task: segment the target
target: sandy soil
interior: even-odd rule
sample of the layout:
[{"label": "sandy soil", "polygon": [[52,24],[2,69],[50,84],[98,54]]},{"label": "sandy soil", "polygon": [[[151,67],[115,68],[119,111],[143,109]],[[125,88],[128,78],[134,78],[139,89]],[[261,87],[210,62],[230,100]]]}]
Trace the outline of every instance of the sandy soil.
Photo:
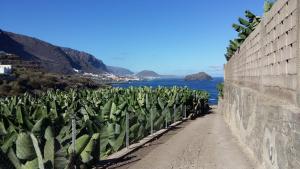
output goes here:
[{"label": "sandy soil", "polygon": [[252,169],[257,168],[251,160],[249,160],[240,147],[236,138],[231,133],[224,121],[222,115],[218,114],[213,108],[212,113],[193,121],[191,121],[182,124],[155,141],[149,144],[125,158],[124,160],[108,167],[110,169],[114,168],[121,169]]}]

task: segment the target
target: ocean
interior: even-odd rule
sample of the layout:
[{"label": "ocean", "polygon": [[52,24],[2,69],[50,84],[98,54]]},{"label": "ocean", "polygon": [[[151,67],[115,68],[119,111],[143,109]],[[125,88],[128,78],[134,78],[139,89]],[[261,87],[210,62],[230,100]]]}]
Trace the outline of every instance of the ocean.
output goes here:
[{"label": "ocean", "polygon": [[208,91],[210,95],[209,104],[214,105],[218,104],[218,91],[216,87],[217,85],[218,84],[224,82],[223,77],[216,77],[212,79],[214,80],[206,81],[186,81],[183,79],[160,79],[148,81],[135,81],[126,83],[114,84],[111,86],[115,87],[119,87],[126,88],[132,86],[136,87],[145,86],[157,87],[159,86],[170,87],[174,86],[183,87],[187,86],[188,88],[196,90],[203,90]]}]

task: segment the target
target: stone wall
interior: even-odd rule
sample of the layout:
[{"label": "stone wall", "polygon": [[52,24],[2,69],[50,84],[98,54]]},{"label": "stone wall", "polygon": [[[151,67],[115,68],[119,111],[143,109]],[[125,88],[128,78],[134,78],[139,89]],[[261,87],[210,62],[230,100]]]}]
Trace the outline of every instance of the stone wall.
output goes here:
[{"label": "stone wall", "polygon": [[299,35],[300,0],[277,0],[271,11],[266,14],[257,28],[247,39],[241,46],[239,50],[224,67],[225,75],[224,98],[219,101],[219,109],[224,115],[225,120],[233,132],[244,146],[252,155],[262,168],[273,169],[300,169],[300,107],[300,54]]},{"label": "stone wall", "polygon": [[234,134],[240,141],[243,145],[252,155],[252,156],[262,168],[271,169],[300,169],[300,109],[292,105],[286,105],[274,98],[267,96],[247,87],[242,87],[236,84],[226,83],[224,90],[225,94],[224,99],[221,99],[219,103],[219,109],[223,114],[226,122],[229,126]]},{"label": "stone wall", "polygon": [[297,96],[296,92],[297,88],[297,54],[299,46],[297,45],[298,35],[298,10],[297,6],[299,0],[278,0],[273,7],[271,11],[266,14],[256,29],[246,40],[241,46],[239,50],[230,60],[225,66],[225,77],[227,81],[249,87],[264,93],[272,95],[276,97],[280,96],[280,98],[291,103],[297,104]]}]

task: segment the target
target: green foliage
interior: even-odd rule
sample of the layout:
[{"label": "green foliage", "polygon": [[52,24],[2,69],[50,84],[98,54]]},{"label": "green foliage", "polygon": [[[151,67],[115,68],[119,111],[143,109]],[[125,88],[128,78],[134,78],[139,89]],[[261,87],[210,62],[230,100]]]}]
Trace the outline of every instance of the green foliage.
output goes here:
[{"label": "green foliage", "polygon": [[264,12],[266,13],[270,11],[275,2],[275,0],[265,0],[264,5]]},{"label": "green foliage", "polygon": [[[139,88],[130,88],[126,89],[116,88],[93,90],[48,91],[37,97],[26,94],[19,96],[8,97],[0,99],[0,134],[1,156],[0,160],[8,159],[5,164],[0,166],[13,166],[18,169],[21,168],[58,168],[60,169],[67,168],[70,164],[90,166],[99,160],[125,147],[126,116],[128,115],[129,119],[129,130],[130,144],[138,141],[151,133],[151,125],[156,132],[164,127],[166,121],[170,124],[175,120],[179,120],[183,114],[182,107],[186,104],[188,113],[203,113],[209,97],[207,92],[192,90],[185,88],[167,88],[159,87],[154,89],[146,87]],[[75,149],[75,153],[73,154],[71,142],[71,116],[76,114],[76,127],[77,131]],[[151,115],[153,119],[153,127],[151,124]]]},{"label": "green foliage", "polygon": [[[251,12],[247,10],[246,12],[245,10],[245,18],[240,18],[238,19],[239,23],[238,24],[234,23],[232,26],[234,30],[238,32],[238,36],[236,39],[232,40],[229,41],[229,46],[227,47],[227,51],[225,55],[226,60],[229,61],[230,59],[235,53],[239,48],[240,46],[246,39],[255,29],[258,24],[259,24],[261,20],[262,19]],[[275,0],[265,0],[264,7],[264,9],[265,13],[269,11],[272,7],[275,2]]]},{"label": "green foliage", "polygon": [[238,38],[229,41],[229,47],[227,47],[227,52],[225,55],[227,61],[232,57],[239,48],[240,46],[246,39],[251,33],[251,32],[255,30],[256,26],[260,23],[261,19],[261,18],[255,15],[251,12],[249,11],[245,11],[245,17],[247,18],[240,18],[238,19],[239,23],[238,24],[234,23],[232,26],[234,30],[238,32]]},{"label": "green foliage", "polygon": [[224,90],[223,92],[224,87],[224,83],[219,83],[217,86],[218,91],[219,93],[218,92],[219,97],[223,98],[224,96]]},{"label": "green foliage", "polygon": [[104,81],[97,81],[90,78],[79,75],[72,75],[72,76],[47,73],[41,71],[35,70],[29,70],[18,68],[14,68],[12,75],[0,76],[0,96],[11,96],[20,95],[25,93],[38,94],[46,91],[50,89],[67,90],[73,88],[83,89],[81,88],[90,89],[96,89],[102,87],[106,87]]}]

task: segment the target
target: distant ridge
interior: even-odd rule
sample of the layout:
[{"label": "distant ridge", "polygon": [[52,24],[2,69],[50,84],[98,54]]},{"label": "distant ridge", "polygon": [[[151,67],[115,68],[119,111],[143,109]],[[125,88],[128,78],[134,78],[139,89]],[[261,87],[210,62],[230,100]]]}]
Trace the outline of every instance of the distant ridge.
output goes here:
[{"label": "distant ridge", "polygon": [[21,59],[29,61],[34,61],[40,63],[41,68],[47,72],[67,74],[71,74],[76,73],[73,69],[81,70],[88,73],[95,73],[100,74],[108,71],[105,64],[100,60],[93,56],[87,53],[78,51],[73,49],[56,46],[44,41],[31,37],[14,33],[4,31],[0,29],[0,51],[5,51],[3,52],[14,54],[20,57]]},{"label": "distant ridge", "polygon": [[153,71],[149,70],[144,70],[136,74],[137,77],[142,78],[158,78],[162,76],[157,73]]},{"label": "distant ridge", "polygon": [[108,71],[113,74],[120,76],[126,76],[135,75],[133,74],[135,73],[130,70],[125,68],[112,66],[107,66]]}]

